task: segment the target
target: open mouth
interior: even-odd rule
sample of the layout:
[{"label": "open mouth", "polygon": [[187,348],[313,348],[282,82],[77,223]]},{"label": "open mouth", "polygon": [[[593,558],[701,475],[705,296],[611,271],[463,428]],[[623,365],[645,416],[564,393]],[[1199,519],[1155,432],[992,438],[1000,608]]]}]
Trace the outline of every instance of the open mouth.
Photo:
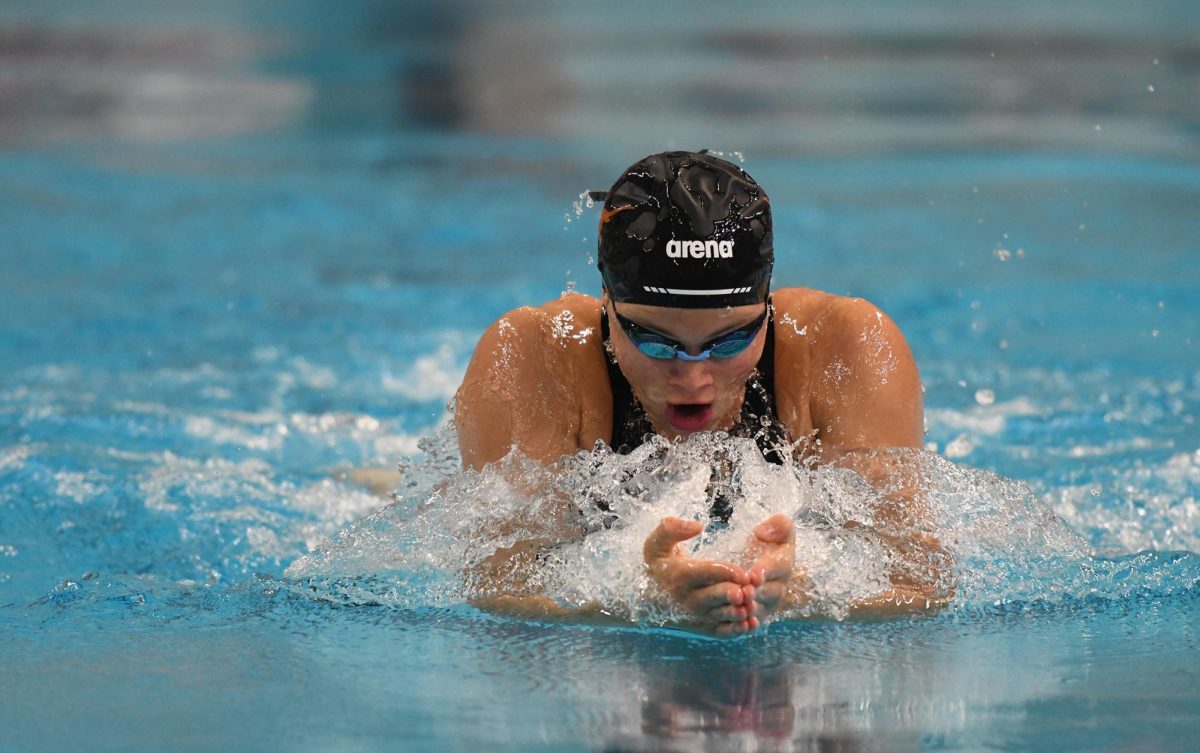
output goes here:
[{"label": "open mouth", "polygon": [[712,403],[697,403],[695,404],[668,404],[666,411],[666,418],[673,428],[682,432],[691,432],[703,430],[711,420],[713,409]]}]

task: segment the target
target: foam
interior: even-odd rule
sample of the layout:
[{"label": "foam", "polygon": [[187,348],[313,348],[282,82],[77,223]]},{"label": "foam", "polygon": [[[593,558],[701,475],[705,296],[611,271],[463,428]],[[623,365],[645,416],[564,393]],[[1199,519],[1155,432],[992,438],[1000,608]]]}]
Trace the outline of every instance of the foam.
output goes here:
[{"label": "foam", "polygon": [[[1056,511],[1074,528],[1089,535],[1097,548],[1109,556],[1122,556],[1148,550],[1172,551],[1177,550],[1200,551],[1200,503],[1195,492],[1200,486],[1200,451],[1188,453],[1176,453],[1160,462],[1141,462],[1122,470],[1108,483],[1073,485],[1055,490],[1049,497]],[[1114,442],[1118,446],[1126,446],[1128,442]]]},{"label": "foam", "polygon": [[[642,544],[664,515],[705,521],[706,532],[685,546],[690,555],[748,564],[745,546],[759,522],[780,511],[796,520],[796,565],[810,580],[809,601],[787,617],[846,617],[852,601],[875,596],[890,586],[889,573],[901,570],[955,594],[950,609],[981,609],[1011,603],[1052,603],[1111,594],[1115,597],[1163,583],[1164,562],[1141,568],[1139,579],[1114,581],[1116,566],[1101,559],[1027,484],[949,461],[924,450],[879,451],[878,462],[891,467],[889,481],[869,484],[858,473],[838,467],[775,466],[766,462],[752,441],[702,433],[680,444],[656,437],[625,457],[602,446],[544,467],[515,452],[480,472],[458,470],[452,430],[447,427],[423,447],[427,455],[401,465],[402,482],[391,504],[350,525],[290,565],[285,574],[311,595],[341,601],[381,603],[402,607],[453,603],[505,593],[538,591],[566,607],[593,607],[639,624],[666,624],[684,617],[665,603],[643,570]],[[491,554],[530,538],[556,543],[541,555],[491,579],[479,577]],[[920,534],[935,537],[946,551],[944,559],[909,560],[897,547],[897,537]],[[883,513],[889,496],[915,482],[919,487],[925,513],[898,518]],[[708,517],[717,490],[733,498],[732,514],[724,525]]]},{"label": "foam", "polygon": [[60,496],[69,498],[77,504],[81,504],[101,494],[106,489],[106,485],[99,479],[99,474],[92,472],[59,471],[54,474],[56,482],[55,493]]}]

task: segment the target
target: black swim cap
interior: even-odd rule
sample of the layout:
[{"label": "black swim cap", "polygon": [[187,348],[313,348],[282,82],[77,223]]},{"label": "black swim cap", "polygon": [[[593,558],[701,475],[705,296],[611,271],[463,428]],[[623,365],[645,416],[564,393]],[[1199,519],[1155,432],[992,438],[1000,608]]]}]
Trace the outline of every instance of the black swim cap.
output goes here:
[{"label": "black swim cap", "polygon": [[605,198],[599,231],[599,267],[608,295],[615,301],[684,308],[712,308],[762,303],[767,297],[773,262],[773,237],[769,199],[756,182],[737,165],[702,152],[673,151],[649,156],[629,167],[617,180]]}]

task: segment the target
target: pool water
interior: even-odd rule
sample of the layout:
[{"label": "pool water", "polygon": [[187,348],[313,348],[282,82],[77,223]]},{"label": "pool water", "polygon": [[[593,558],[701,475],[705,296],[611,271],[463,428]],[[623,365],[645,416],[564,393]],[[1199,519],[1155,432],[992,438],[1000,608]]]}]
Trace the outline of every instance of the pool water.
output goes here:
[{"label": "pool water", "polygon": [[[952,4],[824,3],[754,9],[669,2],[620,11],[593,3],[258,2],[56,2],[0,6],[0,750],[744,750],[1194,750],[1200,734],[1200,460],[1200,12],[1191,1]],[[446,410],[479,333],[502,312],[575,290],[596,294],[594,212],[580,201],[639,156],[667,148],[713,148],[740,160],[771,194],[776,224],[776,285],[804,285],[872,299],[907,333],[926,387],[927,451],[942,532],[955,532],[960,598],[939,616],[873,622],[827,619],[774,623],[764,634],[726,643],[659,628],[545,624],[487,615],[469,606],[450,563],[467,545],[453,525],[515,502],[457,469]],[[625,554],[637,537],[620,527],[567,554],[590,568],[554,583],[561,597],[631,598],[612,580],[637,569]],[[352,482],[349,470],[402,463],[395,503]],[[830,598],[862,586],[861,560],[826,559]],[[653,511],[695,503],[663,480]],[[850,505],[837,479],[800,475],[828,498]],[[809,552],[829,554],[834,540],[813,536]]]}]

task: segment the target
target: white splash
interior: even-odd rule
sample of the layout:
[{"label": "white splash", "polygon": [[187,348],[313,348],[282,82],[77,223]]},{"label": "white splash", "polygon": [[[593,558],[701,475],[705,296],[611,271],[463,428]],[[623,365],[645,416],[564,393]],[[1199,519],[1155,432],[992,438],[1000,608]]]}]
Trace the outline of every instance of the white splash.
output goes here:
[{"label": "white splash", "polygon": [[[953,463],[925,451],[885,451],[876,460],[891,468],[891,485],[869,484],[854,471],[831,467],[778,466],[767,463],[752,441],[702,433],[678,445],[656,438],[624,457],[600,445],[594,452],[580,452],[547,469],[515,452],[481,472],[459,472],[443,453],[436,469],[417,463],[402,469],[404,480],[393,503],[343,530],[289,567],[287,577],[303,582],[302,591],[326,598],[407,606],[451,603],[520,589],[544,594],[564,606],[592,606],[640,623],[661,624],[683,616],[662,606],[644,570],[641,546],[654,527],[667,514],[709,522],[706,530],[689,548],[689,554],[747,565],[745,547],[756,524],[781,511],[797,521],[796,567],[809,577],[811,601],[800,613],[844,617],[852,601],[877,595],[889,586],[889,574],[924,565],[909,563],[895,542],[915,533],[939,539],[950,567],[934,576],[956,591],[954,607],[972,607],[1015,598],[1058,598],[1051,562],[1072,562],[1090,556],[1090,550],[1027,485]],[[534,538],[544,543],[542,554],[492,580],[479,575],[497,551]],[[909,487],[918,488],[924,512],[900,522],[884,512],[889,496]],[[727,523],[708,517],[721,497],[733,504]]]}]

